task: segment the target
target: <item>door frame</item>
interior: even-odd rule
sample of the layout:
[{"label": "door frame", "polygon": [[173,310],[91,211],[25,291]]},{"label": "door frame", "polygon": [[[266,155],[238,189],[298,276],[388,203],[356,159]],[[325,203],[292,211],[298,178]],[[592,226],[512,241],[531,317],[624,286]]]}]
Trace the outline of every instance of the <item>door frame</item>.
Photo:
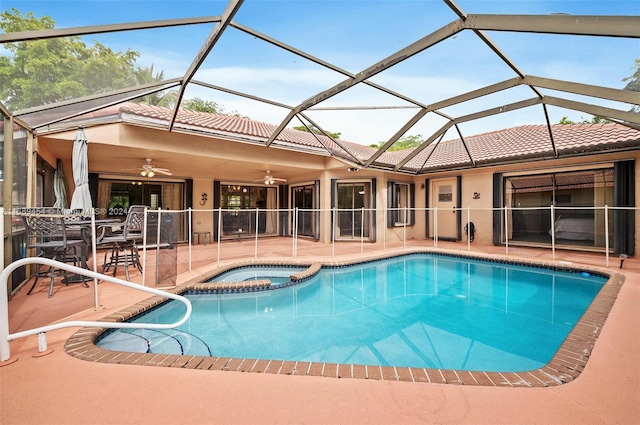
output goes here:
[{"label": "door frame", "polygon": [[312,225],[311,234],[309,235],[298,234],[298,236],[305,237],[311,237],[318,241],[320,234],[319,228],[320,224],[320,213],[319,209],[320,199],[319,201],[320,193],[320,180],[313,180],[315,181],[297,184],[289,186],[290,194],[290,200],[291,204],[290,207],[292,212],[291,219],[292,221],[294,219],[293,215],[296,207],[295,202],[296,202],[295,193],[297,189],[311,187],[312,193],[311,192],[312,200],[312,209],[314,210],[311,215],[312,221]]},{"label": "door frame", "polygon": [[439,240],[449,240],[458,241],[462,239],[462,229],[461,225],[462,213],[462,178],[461,174],[456,176],[431,179],[425,179],[425,186],[427,189],[425,199],[426,212],[425,217],[426,226],[425,235],[428,238],[434,238],[433,230],[433,215],[429,208],[434,208],[431,204],[431,197],[435,192],[436,183],[446,180],[451,180],[455,179],[456,194],[455,195],[455,224],[456,228],[455,233],[455,237],[451,238],[438,237]]}]

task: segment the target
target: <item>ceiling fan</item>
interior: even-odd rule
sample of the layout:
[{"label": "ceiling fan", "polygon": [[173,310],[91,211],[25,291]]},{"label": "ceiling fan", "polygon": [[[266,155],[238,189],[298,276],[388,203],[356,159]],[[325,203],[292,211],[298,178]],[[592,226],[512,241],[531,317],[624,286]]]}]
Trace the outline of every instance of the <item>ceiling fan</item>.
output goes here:
[{"label": "ceiling fan", "polygon": [[286,179],[273,177],[270,173],[268,169],[265,176],[261,179],[253,180],[256,182],[264,182],[264,184],[268,185],[272,185],[276,183],[277,182],[286,182]]},{"label": "ceiling fan", "polygon": [[163,168],[159,168],[151,165],[152,158],[146,158],[147,164],[144,164],[142,167],[138,168],[141,172],[140,174],[144,177],[148,177],[152,178],[155,174],[172,175],[169,169]]}]

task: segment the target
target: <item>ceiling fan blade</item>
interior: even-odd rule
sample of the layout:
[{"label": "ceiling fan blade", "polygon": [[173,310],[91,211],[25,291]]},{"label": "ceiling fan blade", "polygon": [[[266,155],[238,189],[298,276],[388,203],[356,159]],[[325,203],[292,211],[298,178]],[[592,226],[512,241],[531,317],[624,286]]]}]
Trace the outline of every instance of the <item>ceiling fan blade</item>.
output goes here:
[{"label": "ceiling fan blade", "polygon": [[172,175],[172,174],[168,169],[160,168],[155,168],[155,166],[152,170],[156,173],[167,175]]}]

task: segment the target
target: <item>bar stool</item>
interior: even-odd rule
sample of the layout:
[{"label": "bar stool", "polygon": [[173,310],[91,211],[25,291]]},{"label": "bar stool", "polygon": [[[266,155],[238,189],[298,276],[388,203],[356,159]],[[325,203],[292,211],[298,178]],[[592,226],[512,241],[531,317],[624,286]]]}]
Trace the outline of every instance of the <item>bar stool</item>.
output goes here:
[{"label": "bar stool", "polygon": [[135,266],[142,273],[142,267],[139,256],[137,242],[143,240],[144,220],[145,211],[147,207],[143,205],[134,205],[129,208],[127,216],[123,223],[121,232],[110,232],[106,230],[112,226],[106,226],[102,227],[97,238],[97,245],[101,247],[107,247],[101,272],[105,273],[112,269],[115,277],[118,267],[123,266],[125,269],[126,279],[130,281],[129,270],[129,266]]}]

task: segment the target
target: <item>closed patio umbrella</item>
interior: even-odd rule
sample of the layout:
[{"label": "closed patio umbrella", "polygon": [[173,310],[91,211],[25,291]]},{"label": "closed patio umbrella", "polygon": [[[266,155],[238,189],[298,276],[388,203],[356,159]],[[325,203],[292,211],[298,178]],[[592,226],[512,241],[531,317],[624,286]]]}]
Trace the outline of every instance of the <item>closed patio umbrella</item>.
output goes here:
[{"label": "closed patio umbrella", "polygon": [[54,180],[53,184],[55,199],[54,207],[62,209],[67,209],[67,200],[66,189],[64,181],[64,176],[62,163],[59,159],[57,162],[57,167],[54,173]]},{"label": "closed patio umbrella", "polygon": [[82,128],[79,128],[74,140],[73,149],[72,160],[73,176],[75,185],[75,189],[72,198],[70,208],[74,210],[82,210],[85,216],[91,215],[92,203],[89,188],[88,175],[87,138]]}]

